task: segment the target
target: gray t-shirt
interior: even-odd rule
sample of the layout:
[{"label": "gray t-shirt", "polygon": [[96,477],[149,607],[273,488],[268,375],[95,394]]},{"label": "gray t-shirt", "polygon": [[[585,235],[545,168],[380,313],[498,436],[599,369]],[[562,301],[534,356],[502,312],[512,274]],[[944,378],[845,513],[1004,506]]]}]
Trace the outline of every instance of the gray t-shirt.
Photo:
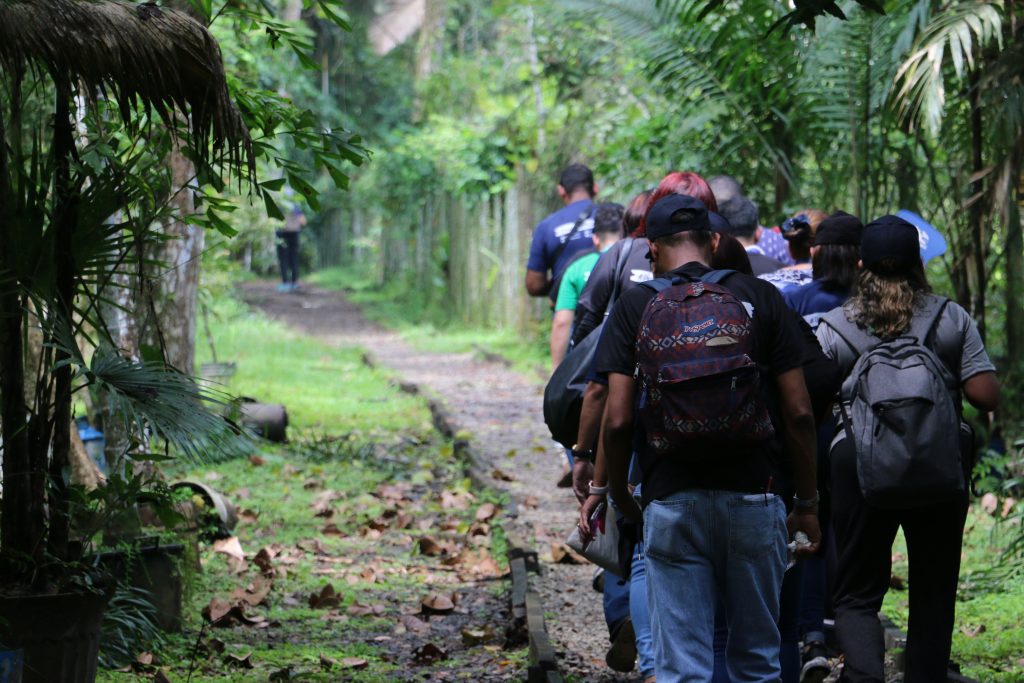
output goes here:
[{"label": "gray t-shirt", "polygon": [[[933,349],[961,384],[975,375],[995,369],[986,351],[975,322],[966,311],[957,303],[949,301],[935,330]],[[837,362],[842,376],[847,376],[852,370],[857,358],[852,349],[826,324],[820,324],[816,333],[825,354]],[[848,303],[843,309],[849,312]]]}]

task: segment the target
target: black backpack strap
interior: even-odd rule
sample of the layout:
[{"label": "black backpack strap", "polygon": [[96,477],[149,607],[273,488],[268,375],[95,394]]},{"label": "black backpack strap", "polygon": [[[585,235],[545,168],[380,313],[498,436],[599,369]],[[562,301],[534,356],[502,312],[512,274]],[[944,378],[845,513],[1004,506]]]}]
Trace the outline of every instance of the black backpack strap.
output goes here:
[{"label": "black backpack strap", "polygon": [[558,247],[555,251],[551,260],[552,268],[556,263],[574,236],[586,220],[592,216],[596,205],[593,202],[589,207],[580,214],[566,238]]},{"label": "black backpack strap", "polygon": [[662,292],[672,286],[674,283],[673,279],[665,277],[654,278],[654,279],[638,283],[639,285],[650,289],[658,293]]},{"label": "black backpack strap", "polygon": [[613,271],[613,289],[608,302],[605,308],[604,316],[607,317],[610,313],[621,292],[621,280],[622,274],[634,244],[634,238],[629,237],[624,240],[622,248],[618,252],[615,265]]},{"label": "black backpack strap", "polygon": [[737,271],[729,269],[721,269],[717,270],[711,270],[700,278],[701,281],[712,284],[718,284]]}]

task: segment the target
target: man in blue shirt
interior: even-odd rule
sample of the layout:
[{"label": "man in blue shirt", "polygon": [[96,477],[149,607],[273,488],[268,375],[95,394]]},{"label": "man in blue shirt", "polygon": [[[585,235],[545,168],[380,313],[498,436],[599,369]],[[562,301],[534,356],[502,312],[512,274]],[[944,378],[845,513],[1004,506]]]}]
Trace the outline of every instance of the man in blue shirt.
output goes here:
[{"label": "man in blue shirt", "polygon": [[526,290],[533,297],[548,295],[554,300],[557,295],[558,280],[577,252],[592,249],[593,216],[593,198],[598,194],[591,170],[583,164],[572,164],[562,171],[557,188],[558,194],[565,206],[539,222],[533,234],[525,279]]}]

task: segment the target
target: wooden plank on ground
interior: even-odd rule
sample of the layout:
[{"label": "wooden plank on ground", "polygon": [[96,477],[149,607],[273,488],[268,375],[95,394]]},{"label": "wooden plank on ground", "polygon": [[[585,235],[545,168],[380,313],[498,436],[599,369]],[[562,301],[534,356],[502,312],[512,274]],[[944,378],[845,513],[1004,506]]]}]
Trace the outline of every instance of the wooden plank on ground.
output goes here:
[{"label": "wooden plank on ground", "polygon": [[533,591],[527,591],[525,598],[525,602],[527,621],[527,627],[529,631],[545,631],[543,607],[538,594]]},{"label": "wooden plank on ground", "polygon": [[511,605],[514,618],[521,618],[526,616],[526,596],[528,588],[528,583],[527,572],[524,559],[521,556],[510,561],[510,570],[512,582],[511,593]]}]

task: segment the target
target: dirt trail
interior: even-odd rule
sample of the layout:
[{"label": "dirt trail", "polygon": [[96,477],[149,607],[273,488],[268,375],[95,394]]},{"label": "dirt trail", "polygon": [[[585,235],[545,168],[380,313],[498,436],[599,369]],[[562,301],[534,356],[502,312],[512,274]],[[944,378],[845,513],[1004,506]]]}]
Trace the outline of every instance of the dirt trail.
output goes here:
[{"label": "dirt trail", "polygon": [[511,481],[491,478],[491,486],[508,491],[517,504],[518,515],[513,528],[520,538],[533,543],[542,558],[543,574],[530,580],[542,597],[552,639],[561,656],[560,671],[587,682],[635,681],[640,676],[615,674],[603,665],[608,639],[602,612],[602,597],[590,588],[593,567],[550,563],[550,542],[565,539],[574,524],[577,505],[569,489],[557,489],[554,484],[561,471],[562,456],[555,450],[541,418],[542,384],[535,378],[523,376],[498,363],[485,360],[472,353],[428,353],[412,348],[395,335],[372,324],[342,294],[309,287],[290,293],[278,293],[273,283],[251,283],[244,287],[245,300],[271,317],[334,345],[362,347],[377,363],[394,371],[402,381],[414,383],[443,402],[458,428],[469,433],[472,453],[478,458],[481,472],[507,474]]}]

